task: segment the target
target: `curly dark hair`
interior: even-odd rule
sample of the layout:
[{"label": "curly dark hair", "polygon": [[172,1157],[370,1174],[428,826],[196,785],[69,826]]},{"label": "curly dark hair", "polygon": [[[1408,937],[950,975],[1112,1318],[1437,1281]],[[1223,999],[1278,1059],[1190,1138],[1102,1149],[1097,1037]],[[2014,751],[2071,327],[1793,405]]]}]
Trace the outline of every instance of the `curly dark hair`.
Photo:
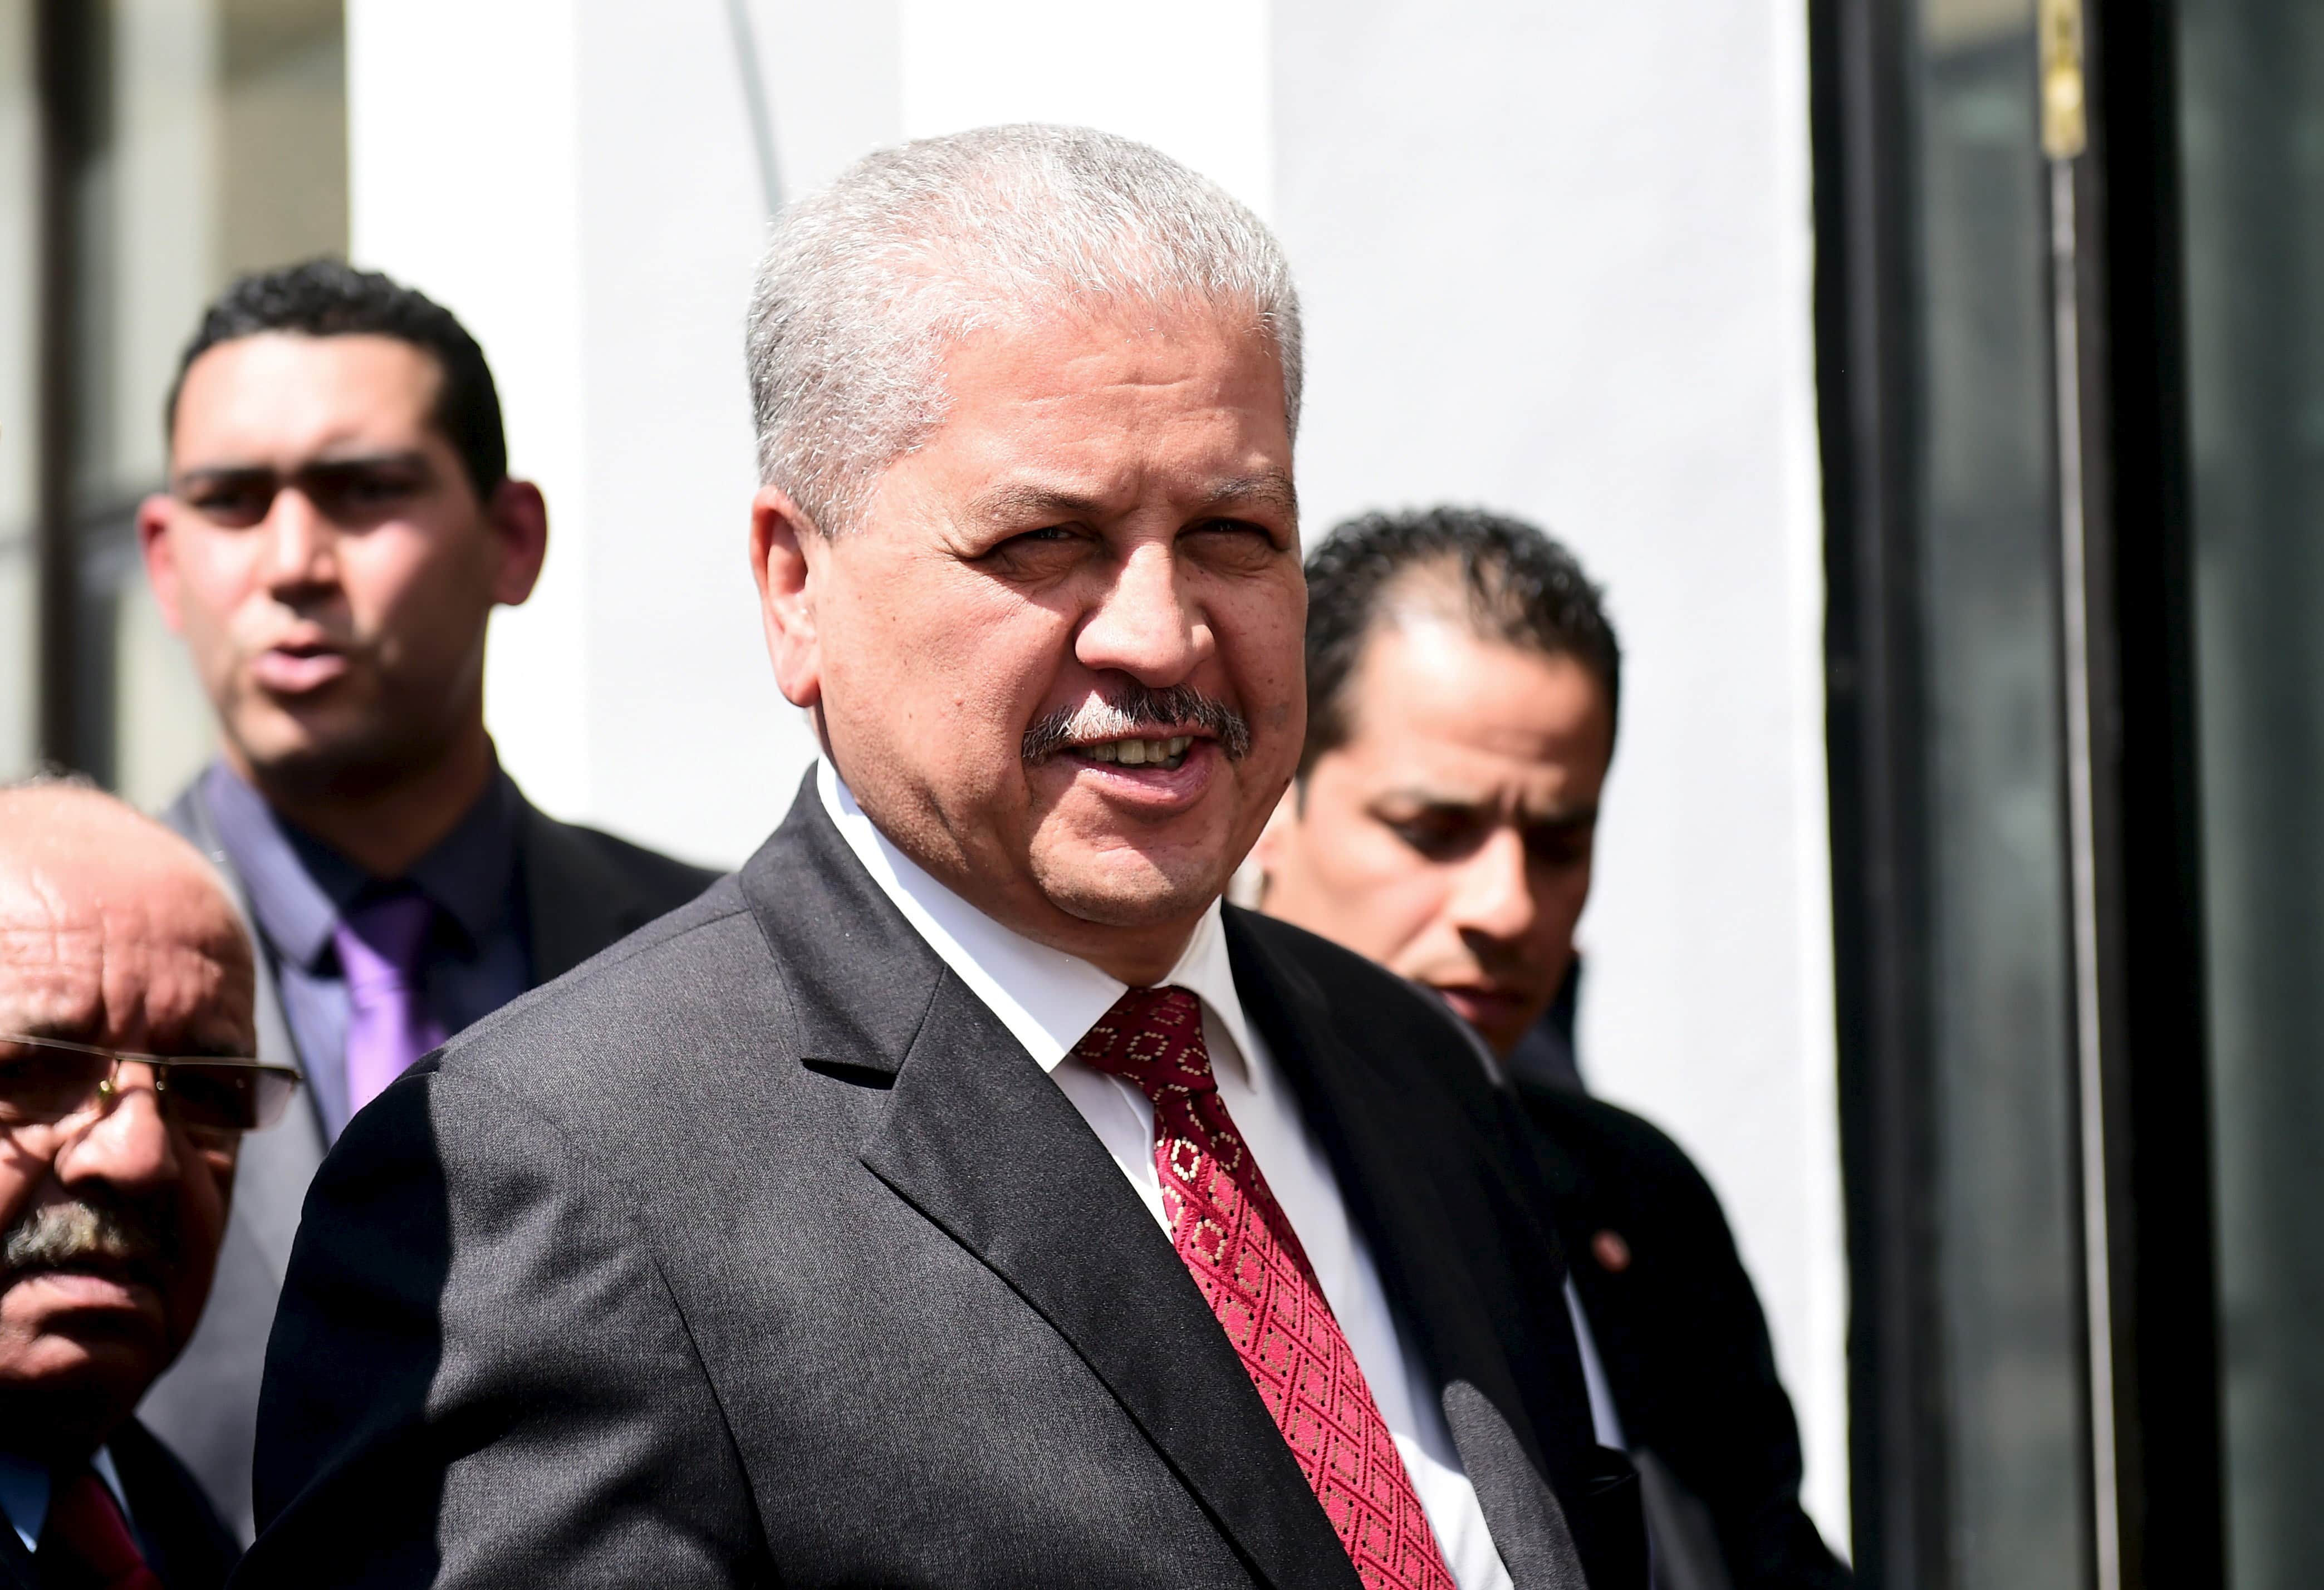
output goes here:
[{"label": "curly dark hair", "polygon": [[1309,602],[1305,646],[1310,713],[1299,771],[1304,779],[1319,757],[1345,744],[1352,730],[1347,689],[1388,596],[1418,571],[1437,571],[1453,576],[1467,598],[1468,617],[1479,635],[1547,655],[1573,657],[1598,681],[1605,693],[1610,725],[1618,710],[1620,648],[1602,604],[1602,594],[1568,549],[1532,524],[1480,510],[1441,506],[1429,509],[1360,515],[1336,527],[1305,562]]},{"label": "curly dark hair", "polygon": [[202,354],[221,344],[269,332],[289,332],[316,337],[364,335],[386,336],[416,346],[436,358],[443,375],[433,419],[458,455],[480,501],[488,498],[507,477],[506,446],[501,407],[493,376],[479,345],[450,311],[380,272],[358,270],[337,259],[323,257],[242,276],[230,284],[208,309],[183,354],[164,407],[165,437],[171,435],[186,372]]}]

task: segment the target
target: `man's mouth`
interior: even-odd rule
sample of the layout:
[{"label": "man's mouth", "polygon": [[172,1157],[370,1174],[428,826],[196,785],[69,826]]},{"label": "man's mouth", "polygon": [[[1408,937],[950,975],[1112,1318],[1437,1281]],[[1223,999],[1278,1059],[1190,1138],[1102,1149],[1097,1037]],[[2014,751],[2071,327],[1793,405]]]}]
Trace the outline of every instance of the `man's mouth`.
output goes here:
[{"label": "man's mouth", "polygon": [[1520,990],[1505,985],[1476,983],[1460,984],[1435,984],[1437,992],[1472,1026],[1501,1022],[1525,1009],[1529,997]]},{"label": "man's mouth", "polygon": [[315,689],[343,676],[349,663],[345,652],[322,642],[281,643],[261,652],[253,659],[252,671],[261,687],[281,694],[299,694]]},{"label": "man's mouth", "polygon": [[1198,737],[1186,734],[1159,738],[1126,738],[1073,746],[1070,752],[1105,764],[1130,767],[1154,766],[1167,770],[1180,767]]}]

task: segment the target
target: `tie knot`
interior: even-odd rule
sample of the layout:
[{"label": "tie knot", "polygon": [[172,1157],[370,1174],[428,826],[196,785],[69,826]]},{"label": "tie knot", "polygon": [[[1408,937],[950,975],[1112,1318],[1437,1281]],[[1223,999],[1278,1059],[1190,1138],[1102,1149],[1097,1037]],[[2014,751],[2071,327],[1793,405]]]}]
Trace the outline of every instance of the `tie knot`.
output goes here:
[{"label": "tie knot", "polygon": [[344,913],[333,934],[344,974],[351,983],[372,983],[384,980],[409,981],[418,974],[436,911],[429,896],[407,886],[365,897]]},{"label": "tie knot", "polygon": [[1127,990],[1074,1048],[1074,1056],[1093,1069],[1123,1078],[1152,1098],[1167,1089],[1216,1090],[1203,1034],[1200,1000],[1183,987],[1167,986]]}]

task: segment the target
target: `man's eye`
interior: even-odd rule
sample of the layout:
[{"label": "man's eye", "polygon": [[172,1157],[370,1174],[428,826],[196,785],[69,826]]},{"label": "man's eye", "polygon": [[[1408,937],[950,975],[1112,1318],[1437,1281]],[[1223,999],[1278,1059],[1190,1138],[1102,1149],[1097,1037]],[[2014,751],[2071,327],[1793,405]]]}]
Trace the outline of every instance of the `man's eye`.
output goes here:
[{"label": "man's eye", "polygon": [[1475,846],[1480,832],[1476,824],[1453,817],[1426,816],[1387,823],[1389,828],[1412,850],[1433,861],[1454,859]]},{"label": "man's eye", "polygon": [[1201,521],[1191,527],[1189,533],[1231,542],[1240,541],[1271,550],[1277,545],[1275,536],[1265,527],[1251,521],[1222,518]]},{"label": "man's eye", "polygon": [[1592,832],[1589,827],[1562,825],[1535,831],[1526,836],[1527,854],[1536,862],[1563,867],[1575,865],[1588,859],[1591,854]]},{"label": "man's eye", "polygon": [[354,473],[317,483],[318,496],[344,505],[374,509],[406,500],[419,491],[421,483],[404,474],[381,473]]},{"label": "man's eye", "polygon": [[198,491],[191,494],[189,501],[195,510],[217,523],[233,526],[245,526],[257,523],[264,518],[272,500],[272,492],[256,488],[234,488],[223,487]]},{"label": "man's eye", "polygon": [[1010,535],[996,543],[975,561],[992,565],[1005,573],[1023,568],[1028,571],[1050,568],[1084,538],[1073,526],[1056,524]]}]

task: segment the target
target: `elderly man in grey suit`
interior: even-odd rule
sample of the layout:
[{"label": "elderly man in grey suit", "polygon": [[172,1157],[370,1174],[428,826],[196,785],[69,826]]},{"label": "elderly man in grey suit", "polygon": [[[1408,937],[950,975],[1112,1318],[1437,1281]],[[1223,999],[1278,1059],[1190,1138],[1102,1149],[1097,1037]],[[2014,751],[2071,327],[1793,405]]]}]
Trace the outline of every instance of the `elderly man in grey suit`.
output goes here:
[{"label": "elderly man in grey suit", "polygon": [[309,1201],[269,1355],[256,1475],[262,1528],[241,1585],[1367,1586],[1435,1590],[1644,1583],[1635,1475],[1595,1445],[1555,1249],[1510,1110],[1449,1014],[1406,984],[1324,941],[1220,904],[1300,755],[1304,593],[1291,466],[1301,360],[1296,299],[1273,238],[1240,204],[1152,149],[1084,130],[1010,126],[874,154],[781,219],[758,286],[749,344],[762,463],[751,550],[779,685],[816,720],[825,754],[782,825],[743,870],[566,980],[479,1025],[390,1088],[335,1146]]},{"label": "elderly man in grey suit", "polygon": [[525,601],[546,555],[546,511],[538,488],[508,476],[499,400],[480,348],[447,310],[383,276],[319,260],[242,279],[212,307],[185,354],[169,409],[170,482],[138,514],[145,558],[164,616],[185,639],[215,707],[223,754],[164,814],[232,879],[258,945],[260,1052],[300,1066],[310,1085],[281,1129],[251,1140],[208,1312],[184,1354],[146,1398],[141,1415],[187,1462],[246,1540],[253,1530],[249,1475],[263,1348],[306,1189],[328,1144],[355,1111],[435,1043],[699,892],[714,875],[538,813],[498,766],[482,713],[486,623],[494,606]]}]

